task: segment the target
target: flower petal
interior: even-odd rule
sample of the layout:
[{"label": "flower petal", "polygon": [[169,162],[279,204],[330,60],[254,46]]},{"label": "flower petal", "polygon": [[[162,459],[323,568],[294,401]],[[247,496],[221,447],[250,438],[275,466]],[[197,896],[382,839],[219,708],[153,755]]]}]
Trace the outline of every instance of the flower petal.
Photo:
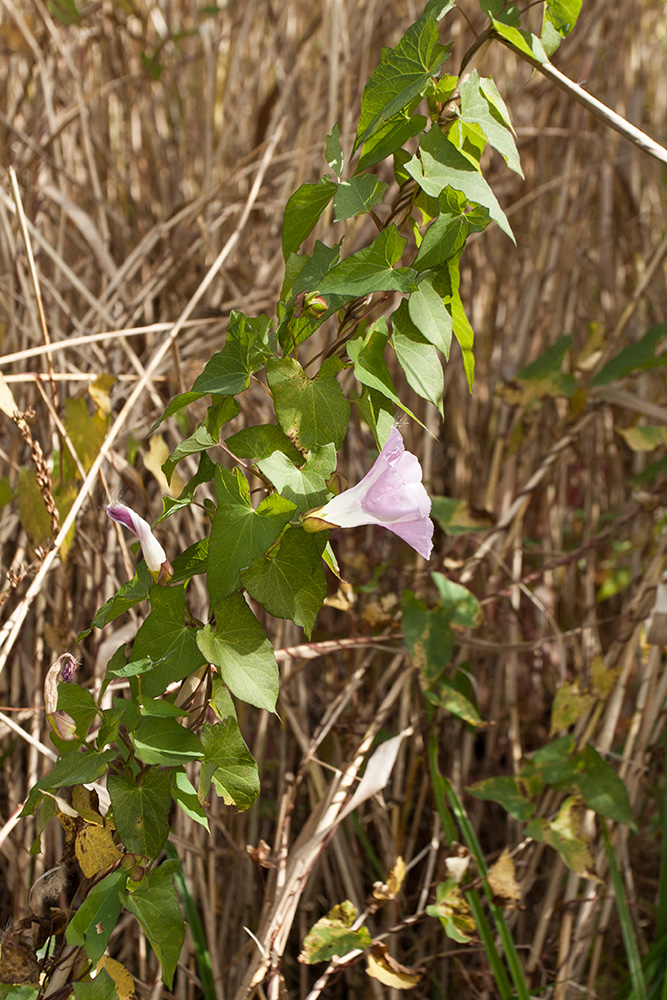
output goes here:
[{"label": "flower petal", "polygon": [[309,516],[339,527],[351,527],[367,524],[376,524],[387,528],[402,538],[425,558],[429,558],[432,550],[433,523],[430,518],[431,502],[422,482],[422,471],[418,459],[406,450],[398,428],[393,428],[379,456],[365,477],[355,486],[329,501],[326,505],[311,512]]},{"label": "flower petal", "polygon": [[107,505],[106,513],[113,521],[122,524],[135,534],[139,539],[147,566],[151,573],[159,573],[161,567],[167,558],[165,551],[153,534],[150,526],[147,521],[126,505],[119,503]]}]

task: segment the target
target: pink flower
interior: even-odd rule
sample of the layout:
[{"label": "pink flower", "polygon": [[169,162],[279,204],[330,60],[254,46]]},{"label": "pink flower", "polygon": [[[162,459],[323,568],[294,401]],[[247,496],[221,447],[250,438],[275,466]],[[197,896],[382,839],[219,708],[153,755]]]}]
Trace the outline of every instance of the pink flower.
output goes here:
[{"label": "pink flower", "polygon": [[114,521],[121,524],[130,530],[139,540],[148,569],[154,575],[158,574],[166,562],[166,569],[171,570],[165,551],[153,534],[150,526],[147,521],[137,514],[129,507],[121,503],[111,503],[106,508],[106,513]]},{"label": "pink flower", "polygon": [[393,428],[377,459],[365,477],[355,486],[335,497],[322,507],[309,512],[304,521],[305,530],[318,530],[316,521],[326,522],[319,527],[333,526],[350,527],[367,524],[377,524],[389,529],[405,541],[426,559],[430,559],[434,526],[430,517],[431,501],[422,483],[422,469],[416,456],[406,451],[398,428]]}]

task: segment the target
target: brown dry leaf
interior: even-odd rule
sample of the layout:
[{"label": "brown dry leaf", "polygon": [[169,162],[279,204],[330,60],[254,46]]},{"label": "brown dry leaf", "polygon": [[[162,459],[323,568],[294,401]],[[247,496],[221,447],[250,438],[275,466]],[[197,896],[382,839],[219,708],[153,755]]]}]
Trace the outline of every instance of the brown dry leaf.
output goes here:
[{"label": "brown dry leaf", "polygon": [[119,848],[114,842],[112,832],[104,826],[88,824],[77,835],[75,845],[76,857],[85,876],[90,878],[113,865],[123,856]]},{"label": "brown dry leaf", "polygon": [[269,868],[275,868],[274,864],[270,859],[271,849],[267,842],[261,838],[256,848],[246,844],[246,850],[250,860],[258,867]]},{"label": "brown dry leaf", "polygon": [[521,891],[515,875],[515,866],[507,848],[505,848],[496,863],[488,871],[488,882],[494,895],[494,900],[501,905],[509,909],[514,909],[521,898]]},{"label": "brown dry leaf", "polygon": [[367,957],[366,971],[369,976],[392,988],[403,990],[410,989],[419,983],[423,974],[423,970],[404,966],[388,954],[387,946],[381,943],[375,943]]},{"label": "brown dry leaf", "polygon": [[98,973],[103,967],[113,980],[115,985],[119,1000],[135,1000],[136,996],[134,979],[126,967],[118,961],[104,954],[97,964]]},{"label": "brown dry leaf", "polygon": [[0,937],[0,982],[12,984],[28,984],[37,986],[39,981],[40,969],[33,946],[29,919],[12,923]]},{"label": "brown dry leaf", "polygon": [[177,470],[172,473],[171,481],[168,482],[162,470],[162,466],[170,454],[170,450],[162,435],[156,434],[151,437],[148,451],[144,456],[144,465],[155,478],[158,483],[161,492],[171,497],[178,497],[183,490],[184,484]]}]

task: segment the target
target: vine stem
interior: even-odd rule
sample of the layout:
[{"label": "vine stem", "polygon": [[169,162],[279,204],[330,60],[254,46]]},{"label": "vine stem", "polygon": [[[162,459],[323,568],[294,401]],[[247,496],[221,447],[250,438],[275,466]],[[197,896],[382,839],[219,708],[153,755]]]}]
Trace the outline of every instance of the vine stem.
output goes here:
[{"label": "vine stem", "polygon": [[575,83],[549,62],[542,62],[530,56],[506,39],[496,35],[498,39],[521,59],[527,62],[601,121],[646,153],[663,164],[667,164],[667,149],[616,112],[609,108],[579,85]]}]

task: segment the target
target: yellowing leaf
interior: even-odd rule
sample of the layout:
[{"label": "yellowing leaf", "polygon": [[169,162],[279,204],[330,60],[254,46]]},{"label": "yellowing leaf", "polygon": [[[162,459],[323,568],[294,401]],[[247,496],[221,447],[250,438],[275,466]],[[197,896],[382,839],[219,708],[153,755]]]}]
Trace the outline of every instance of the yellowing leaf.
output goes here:
[{"label": "yellowing leaf", "polygon": [[170,483],[162,470],[162,466],[169,456],[170,450],[162,435],[156,434],[151,437],[148,451],[144,458],[144,465],[155,477],[163,493],[174,498],[180,495],[185,485],[177,470],[172,471]]},{"label": "yellowing leaf", "polygon": [[134,979],[126,967],[116,960],[104,954],[97,964],[97,972],[104,968],[114,981],[119,1000],[135,1000],[136,996]]},{"label": "yellowing leaf", "polygon": [[389,955],[386,945],[377,942],[367,957],[366,973],[371,977],[390,987],[402,990],[411,989],[419,983],[422,977],[422,970],[407,967],[402,965]]},{"label": "yellowing leaf", "polygon": [[596,882],[600,881],[594,871],[594,860],[590,842],[584,833],[582,827],[583,806],[580,800],[570,796],[563,803],[556,819],[552,822],[542,819],[537,819],[530,822],[525,831],[526,835],[536,840],[548,843],[557,851],[567,866],[579,876]]},{"label": "yellowing leaf", "polygon": [[553,702],[550,732],[550,736],[570,727],[594,705],[597,699],[595,695],[590,692],[581,692],[577,683],[565,684],[558,688]]},{"label": "yellowing leaf", "polygon": [[603,656],[599,656],[594,657],[591,664],[592,682],[592,687],[594,692],[599,698],[603,700],[610,694],[614,687],[622,669],[622,664],[612,668],[606,667]]},{"label": "yellowing leaf", "polygon": [[508,908],[514,908],[521,898],[521,891],[515,876],[515,870],[514,863],[506,847],[497,862],[488,871],[488,882],[497,901]]},{"label": "yellowing leaf", "polygon": [[87,824],[78,832],[75,843],[75,855],[85,876],[91,878],[108,868],[119,860],[121,856],[120,848],[114,843],[111,830],[103,826]]},{"label": "yellowing leaf", "polygon": [[97,793],[83,785],[75,785],[72,789],[72,806],[83,819],[90,823],[100,825],[104,825],[104,821],[98,809],[98,802]]},{"label": "yellowing leaf", "polygon": [[624,438],[630,449],[636,452],[646,452],[654,450],[656,447],[667,444],[667,427],[642,425],[624,429],[616,428],[619,434]]},{"label": "yellowing leaf", "polygon": [[373,889],[373,897],[378,900],[385,901],[395,899],[399,893],[405,877],[406,871],[405,864],[402,857],[398,856],[396,861],[390,873],[386,883],[376,882]]},{"label": "yellowing leaf", "polygon": [[454,878],[450,878],[436,887],[436,904],[427,906],[426,911],[428,915],[439,918],[448,937],[457,942],[463,944],[470,942],[475,931],[476,925],[469,906]]},{"label": "yellowing leaf", "polygon": [[88,386],[88,392],[101,414],[107,416],[111,414],[110,393],[112,388],[116,380],[115,376],[108,374],[101,374]]},{"label": "yellowing leaf", "polygon": [[370,934],[364,926],[356,930],[351,930],[357,915],[356,908],[348,899],[332,908],[326,916],[317,921],[306,936],[298,960],[306,965],[324,961],[329,962],[333,956],[342,957],[352,951],[364,950],[370,946],[371,942]]}]

